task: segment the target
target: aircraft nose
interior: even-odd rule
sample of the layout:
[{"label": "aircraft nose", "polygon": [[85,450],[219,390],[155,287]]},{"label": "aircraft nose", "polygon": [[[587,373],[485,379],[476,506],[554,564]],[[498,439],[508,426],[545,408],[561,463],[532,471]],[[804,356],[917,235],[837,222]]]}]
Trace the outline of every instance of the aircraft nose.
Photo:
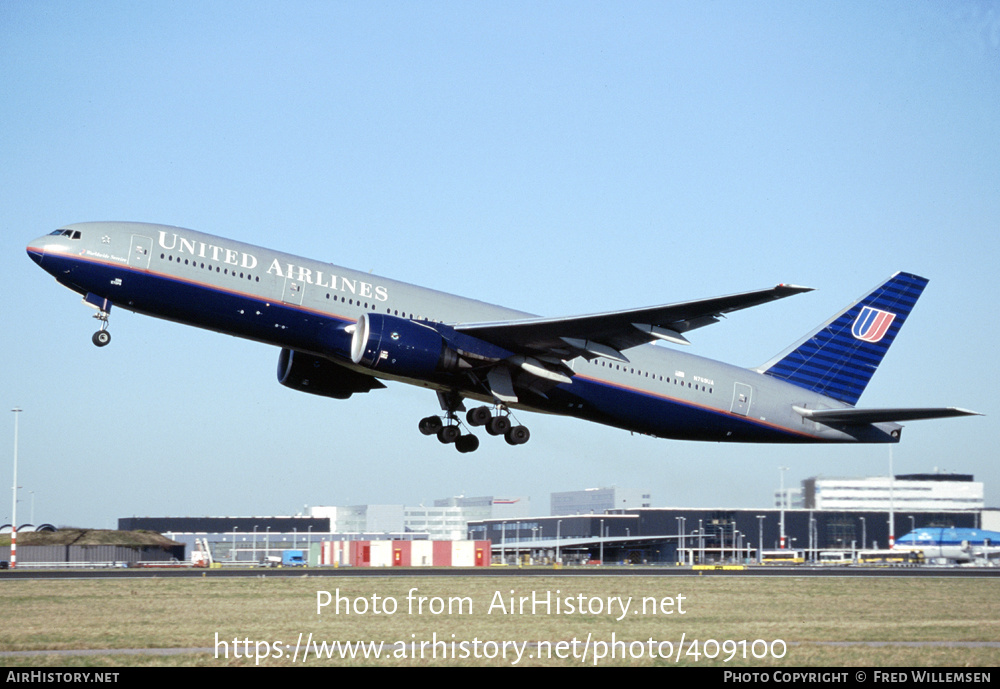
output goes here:
[{"label": "aircraft nose", "polygon": [[30,258],[40,266],[42,265],[44,257],[44,238],[40,238],[31,242],[26,248],[26,250]]}]

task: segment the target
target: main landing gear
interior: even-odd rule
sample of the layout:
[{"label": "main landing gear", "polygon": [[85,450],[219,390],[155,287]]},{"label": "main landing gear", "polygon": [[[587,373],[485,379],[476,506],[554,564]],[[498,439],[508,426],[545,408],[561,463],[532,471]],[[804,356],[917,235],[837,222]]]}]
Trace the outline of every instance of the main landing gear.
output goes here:
[{"label": "main landing gear", "polygon": [[471,426],[484,426],[488,434],[495,436],[503,435],[507,443],[511,445],[520,445],[526,443],[530,438],[530,433],[526,426],[518,425],[512,425],[508,412],[494,416],[488,407],[483,406],[471,409],[467,412],[466,419]]},{"label": "main landing gear", "polygon": [[475,435],[462,433],[457,418],[453,413],[449,413],[444,421],[440,416],[430,416],[420,420],[419,429],[424,435],[436,435],[441,444],[454,444],[459,453],[466,453],[474,451],[479,448],[479,440]]},{"label": "main landing gear", "polygon": [[[447,408],[444,420],[439,416],[429,416],[420,421],[418,430],[425,435],[436,435],[439,441],[444,444],[454,443],[458,452],[465,453],[475,451],[479,446],[479,439],[470,433],[462,433],[456,407]],[[509,445],[522,445],[530,439],[530,433],[527,427],[520,425],[512,425],[508,410],[503,410],[502,414],[494,415],[490,407],[480,406],[469,410],[466,414],[466,422],[473,427],[484,426],[488,434],[495,436],[503,435]]]}]

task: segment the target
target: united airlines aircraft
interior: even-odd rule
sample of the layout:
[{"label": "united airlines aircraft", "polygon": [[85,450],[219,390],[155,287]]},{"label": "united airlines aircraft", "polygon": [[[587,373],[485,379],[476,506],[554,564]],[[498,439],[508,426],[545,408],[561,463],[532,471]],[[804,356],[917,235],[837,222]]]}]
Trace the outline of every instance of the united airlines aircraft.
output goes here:
[{"label": "united airlines aircraft", "polygon": [[655,437],[730,442],[898,442],[903,421],[975,414],[959,408],[857,409],[855,405],[928,281],[920,276],[899,272],[768,363],[751,370],[684,353],[655,341],[687,346],[690,331],[717,322],[723,315],[810,290],[790,285],[701,300],[572,317],[541,317],[181,228],[141,223],[101,222],[68,225],[29,243],[27,253],[38,265],[96,309],[100,327],[92,341],[101,348],[111,341],[108,326],[112,306],[278,346],[278,382],[299,391],[340,399],[386,387],[382,381],[399,381],[435,390],[443,413],[421,419],[418,430],[468,453],[480,443],[469,427],[479,427],[515,446],[528,441],[529,429],[512,421],[511,409],[567,415]]}]

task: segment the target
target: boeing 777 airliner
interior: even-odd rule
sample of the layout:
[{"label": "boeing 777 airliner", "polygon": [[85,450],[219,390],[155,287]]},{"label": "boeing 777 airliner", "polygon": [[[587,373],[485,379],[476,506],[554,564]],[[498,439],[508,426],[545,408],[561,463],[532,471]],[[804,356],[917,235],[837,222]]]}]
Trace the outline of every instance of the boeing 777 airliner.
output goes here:
[{"label": "boeing 777 airliner", "polygon": [[[108,320],[112,306],[279,346],[278,380],[289,388],[338,399],[384,387],[383,380],[404,382],[436,390],[444,415],[422,418],[418,429],[468,453],[480,444],[467,427],[480,427],[516,446],[529,440],[528,428],[511,422],[511,409],[562,414],[662,438],[743,442],[897,442],[901,421],[975,414],[959,408],[856,409],[856,403],[928,281],[915,275],[899,272],[772,361],[751,370],[649,344],[658,341],[687,346],[688,332],[717,321],[725,314],[809,290],[791,285],[695,301],[580,316],[544,318],[182,228],[142,223],[102,222],[70,224],[28,244],[27,254],[61,284],[81,294],[102,324],[92,339],[98,347],[109,344]],[[465,399],[484,403],[466,412]]]}]

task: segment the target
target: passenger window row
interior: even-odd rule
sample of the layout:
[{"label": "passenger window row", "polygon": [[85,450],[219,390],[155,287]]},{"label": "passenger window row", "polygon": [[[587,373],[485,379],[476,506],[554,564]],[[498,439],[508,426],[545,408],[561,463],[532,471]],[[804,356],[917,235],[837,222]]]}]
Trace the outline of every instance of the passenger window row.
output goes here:
[{"label": "passenger window row", "polygon": [[[248,272],[238,272],[234,269],[224,268],[220,266],[214,266],[214,272],[235,277],[239,277],[241,279],[245,278],[260,283],[260,278]],[[210,272],[213,271],[213,266],[184,258],[182,264],[201,269],[206,269]],[[172,255],[168,255],[161,253],[160,259],[180,264],[183,260],[179,257],[176,258]]]},{"label": "passenger window row", "polygon": [[704,385],[702,385],[682,380],[676,377],[664,376],[615,363],[602,358],[593,360],[589,362],[593,365],[597,365],[629,374],[673,384],[704,392],[711,394],[714,388]]},{"label": "passenger window row", "polygon": [[[213,270],[213,266],[188,259],[162,253],[159,259],[191,266],[201,269]],[[375,304],[342,296],[334,295],[328,292],[325,296],[327,300],[339,301],[352,306],[358,306],[366,309],[375,308]],[[230,271],[228,267],[214,266],[214,272],[246,279],[259,283],[261,278],[248,272],[238,272],[234,269]],[[386,313],[404,318],[415,319],[414,314],[402,312],[386,307]],[[51,234],[56,235],[70,234],[71,230],[57,230]],[[73,238],[78,239],[80,234],[77,230]],[[417,315],[416,320],[425,320],[423,316]]]}]

